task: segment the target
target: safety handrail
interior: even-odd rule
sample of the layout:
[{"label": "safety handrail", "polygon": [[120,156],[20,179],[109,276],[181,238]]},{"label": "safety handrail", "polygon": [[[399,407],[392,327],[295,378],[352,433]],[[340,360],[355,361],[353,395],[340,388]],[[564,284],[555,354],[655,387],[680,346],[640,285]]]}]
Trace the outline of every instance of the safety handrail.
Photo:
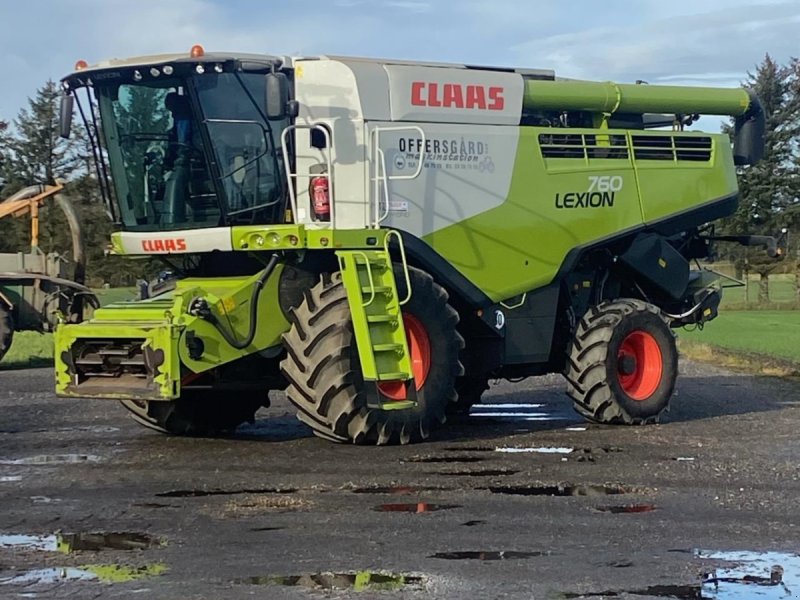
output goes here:
[{"label": "safety handrail", "polygon": [[[332,136],[327,127],[321,124],[294,124],[285,128],[281,135],[282,152],[288,185],[292,214],[296,223],[298,218],[297,196],[295,188],[296,181],[301,178],[309,178],[322,177],[327,178],[330,209],[330,219],[328,223],[331,228],[335,228],[335,196],[331,154],[332,142]],[[299,129],[316,130],[321,131],[324,137],[327,151],[323,153],[326,161],[326,173],[317,173],[301,174],[297,172],[292,172],[287,142],[289,133]]]},{"label": "safety handrail", "polygon": [[[374,190],[374,209],[375,219],[372,227],[377,228],[390,215],[388,182],[399,180],[414,180],[421,174],[424,164],[426,140],[426,134],[420,126],[410,125],[407,126],[385,127],[375,127],[371,133],[372,142],[374,146],[373,161],[375,165]],[[414,130],[419,133],[421,139],[420,154],[416,170],[413,174],[405,175],[387,175],[385,155],[380,146],[380,132],[403,131]],[[381,210],[380,202],[382,190],[385,196],[386,206],[385,212]]]},{"label": "safety handrail", "polygon": [[409,269],[402,237],[397,230],[389,230],[384,239],[384,249],[388,257],[391,256],[389,250],[389,241],[392,237],[396,237],[400,253],[401,265],[406,285],[407,294],[405,299],[399,301],[399,305],[405,305],[410,301],[412,294],[412,290]]}]

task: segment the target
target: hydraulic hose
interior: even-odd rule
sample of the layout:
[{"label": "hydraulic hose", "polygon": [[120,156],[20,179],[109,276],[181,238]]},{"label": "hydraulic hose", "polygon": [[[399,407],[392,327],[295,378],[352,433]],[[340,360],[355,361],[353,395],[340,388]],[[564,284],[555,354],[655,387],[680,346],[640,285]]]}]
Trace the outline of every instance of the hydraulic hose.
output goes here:
[{"label": "hydraulic hose", "polygon": [[213,324],[216,329],[227,343],[234,348],[238,350],[242,350],[251,344],[255,338],[258,318],[258,302],[262,289],[277,265],[279,258],[278,254],[273,254],[270,259],[265,268],[255,283],[251,296],[250,303],[249,328],[247,336],[241,341],[237,340],[219,321],[208,308],[207,303],[204,308],[197,305],[199,301],[205,302],[205,299],[197,299],[190,304],[190,313],[195,314],[199,317]]}]

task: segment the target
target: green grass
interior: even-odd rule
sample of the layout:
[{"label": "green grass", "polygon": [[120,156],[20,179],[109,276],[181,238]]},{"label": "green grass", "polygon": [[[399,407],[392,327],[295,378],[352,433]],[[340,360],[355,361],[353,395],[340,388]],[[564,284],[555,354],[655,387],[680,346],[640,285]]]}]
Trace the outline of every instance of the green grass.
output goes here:
[{"label": "green grass", "polygon": [[706,324],[702,331],[697,330],[691,331],[679,330],[678,335],[680,340],[686,340],[691,343],[702,343],[728,350],[767,356],[790,362],[800,363],[800,311],[783,310],[773,311],[766,310],[752,311],[728,311],[722,310],[718,318]]},{"label": "green grass", "polygon": [[[737,310],[743,309],[747,307],[754,307],[758,304],[759,280],[758,275],[750,275],[748,279],[748,286],[726,288],[723,292],[722,307],[727,306]],[[769,276],[769,291],[770,303],[781,304],[797,304],[798,300],[795,290],[795,280],[794,275],[781,274]]]},{"label": "green grass", "polygon": [[15,332],[11,348],[0,363],[0,370],[43,367],[52,365],[53,357],[53,342],[52,335],[48,333],[44,334],[30,331]]},{"label": "green grass", "polygon": [[121,288],[97,289],[93,290],[98,297],[102,306],[117,302],[131,300],[136,298],[137,292],[135,288],[131,287],[123,287]]}]

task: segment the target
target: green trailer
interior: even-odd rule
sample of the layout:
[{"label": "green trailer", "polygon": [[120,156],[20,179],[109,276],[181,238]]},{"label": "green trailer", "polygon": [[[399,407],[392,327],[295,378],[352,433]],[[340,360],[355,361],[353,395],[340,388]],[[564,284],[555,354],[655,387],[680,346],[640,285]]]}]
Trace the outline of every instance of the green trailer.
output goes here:
[{"label": "green trailer", "polygon": [[[284,388],[300,419],[323,439],[360,444],[408,443],[424,439],[452,413],[467,412],[493,379],[563,373],[576,410],[591,421],[640,425],[655,421],[667,406],[678,371],[673,329],[715,319],[722,291],[715,273],[692,265],[712,253],[715,220],[734,213],[738,202],[737,170],[758,161],[763,150],[764,115],[757,98],[747,90],[631,85],[558,79],[552,71],[321,56],[305,57],[210,53],[197,46],[188,53],[79,64],[64,80],[63,129],[67,135],[76,101],[95,147],[99,178],[116,225],[111,244],[116,255],[158,257],[178,276],[174,288],[143,300],[104,307],[85,323],[59,325],[56,332],[56,390],[60,396],[119,400],[142,425],[173,434],[210,435],[231,431],[269,402],[268,391]],[[733,116],[735,136],[691,130],[700,115]],[[743,244],[770,241],[741,235]]]}]

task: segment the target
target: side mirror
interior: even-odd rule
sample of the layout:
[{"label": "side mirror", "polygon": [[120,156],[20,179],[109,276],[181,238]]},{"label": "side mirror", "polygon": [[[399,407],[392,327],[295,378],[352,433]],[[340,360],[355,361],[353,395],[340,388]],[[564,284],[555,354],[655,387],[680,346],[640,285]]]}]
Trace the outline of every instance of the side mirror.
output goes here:
[{"label": "side mirror", "polygon": [[751,106],[746,114],[735,119],[734,134],[734,161],[737,166],[754,165],[763,157],[765,144],[766,116],[759,100],[752,91],[750,92]]},{"label": "side mirror", "polygon": [[65,93],[61,96],[59,122],[60,128],[60,136],[66,139],[70,137],[74,106],[74,95]]},{"label": "side mirror", "polygon": [[289,82],[287,76],[283,73],[268,73],[265,77],[265,101],[266,115],[269,120],[281,120],[287,117],[287,113],[289,101]]}]

